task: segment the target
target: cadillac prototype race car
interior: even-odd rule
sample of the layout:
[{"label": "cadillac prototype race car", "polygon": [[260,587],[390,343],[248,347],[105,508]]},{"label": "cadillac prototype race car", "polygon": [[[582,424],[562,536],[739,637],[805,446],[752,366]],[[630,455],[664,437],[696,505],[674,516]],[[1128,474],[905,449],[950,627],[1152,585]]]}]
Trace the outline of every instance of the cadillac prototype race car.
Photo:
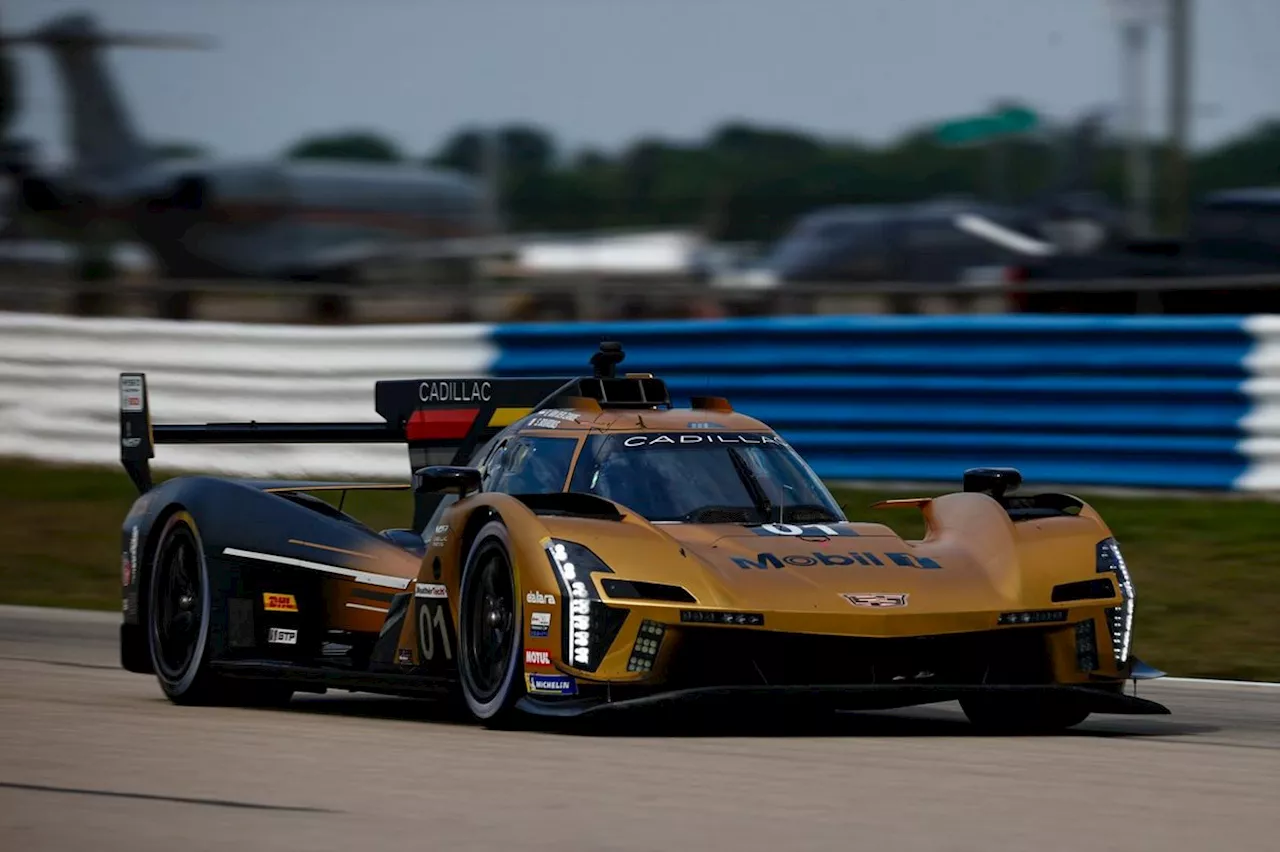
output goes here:
[{"label": "cadillac prototype race car", "polygon": [[[921,510],[928,525],[923,540],[906,541],[883,523],[849,521],[824,485],[782,436],[718,397],[694,397],[688,409],[674,408],[665,382],[646,373],[616,374],[622,347],[606,342],[591,359],[594,375],[573,379],[473,378],[378,381],[374,398],[382,423],[152,425],[144,374],[120,375],[122,463],[141,493],[122,524],[123,668],[154,676],[174,703],[281,703],[299,691],[351,690],[401,695],[447,694],[486,725],[510,724],[526,713],[568,717],[677,701],[714,707],[766,700],[800,710],[883,709],[958,700],[972,723],[991,729],[1048,731],[1075,725],[1092,713],[1163,714],[1165,707],[1124,691],[1128,681],[1162,674],[1130,656],[1135,594],[1121,551],[1095,509],[1064,493],[1011,496],[1022,480],[1013,468],[975,468],[963,474],[963,491],[930,498],[885,501],[877,507]],[[397,442],[408,446],[412,484],[247,480],[184,475],[153,486],[149,465],[157,443]],[[412,527],[375,531],[320,496],[356,489],[403,489],[412,496]]]}]

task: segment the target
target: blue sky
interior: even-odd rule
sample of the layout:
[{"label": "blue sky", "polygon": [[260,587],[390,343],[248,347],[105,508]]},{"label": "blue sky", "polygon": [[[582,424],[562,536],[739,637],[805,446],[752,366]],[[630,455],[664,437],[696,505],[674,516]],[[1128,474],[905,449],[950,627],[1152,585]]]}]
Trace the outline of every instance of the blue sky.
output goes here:
[{"label": "blue sky", "polygon": [[[113,49],[108,60],[139,128],[152,140],[196,140],[223,157],[275,155],[304,134],[363,127],[384,133],[415,155],[431,150],[458,125],[523,119],[546,126],[571,148],[590,143],[612,149],[645,134],[692,139],[727,119],[743,119],[880,142],[924,121],[981,110],[998,97],[1022,98],[1057,119],[1116,101],[1119,85],[1117,37],[1108,0],[460,0],[8,0],[0,22],[5,30],[25,29],[63,11],[91,11],[107,28],[209,35],[218,46],[207,53]],[[1280,56],[1270,42],[1280,31],[1279,0],[1196,0],[1195,145],[1209,144],[1280,112]],[[42,142],[54,160],[62,154],[61,96],[48,58],[34,48],[19,51],[24,110],[17,131]],[[1164,32],[1156,30],[1152,41],[1150,129],[1164,130]]]}]

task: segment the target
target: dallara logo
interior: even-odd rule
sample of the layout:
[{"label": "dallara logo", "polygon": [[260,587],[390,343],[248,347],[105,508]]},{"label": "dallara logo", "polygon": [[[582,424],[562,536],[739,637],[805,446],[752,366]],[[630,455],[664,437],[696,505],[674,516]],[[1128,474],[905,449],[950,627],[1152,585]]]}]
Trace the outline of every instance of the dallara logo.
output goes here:
[{"label": "dallara logo", "polygon": [[264,609],[267,611],[298,612],[298,608],[295,597],[290,594],[284,594],[264,593]]},{"label": "dallara logo", "polygon": [[909,595],[905,593],[842,593],[842,597],[854,606],[875,608],[906,607]]}]

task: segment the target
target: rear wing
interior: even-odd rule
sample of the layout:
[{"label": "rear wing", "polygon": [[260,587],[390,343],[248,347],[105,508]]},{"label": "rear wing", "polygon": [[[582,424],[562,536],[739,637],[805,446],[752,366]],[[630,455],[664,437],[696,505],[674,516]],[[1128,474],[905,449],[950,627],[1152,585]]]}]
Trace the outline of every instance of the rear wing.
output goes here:
[{"label": "rear wing", "polygon": [[[145,373],[124,373],[119,376],[121,462],[140,494],[153,488],[150,464],[158,444],[288,444],[405,443],[409,450],[410,471],[432,464],[464,464],[479,447],[505,427],[561,396],[567,381],[559,378],[464,378],[379,381],[375,386],[375,409],[383,422],[314,423],[294,422],[261,423],[256,421],[197,424],[153,424]],[[415,501],[415,527],[433,511],[440,495],[417,495]]]},{"label": "rear wing", "polygon": [[[576,378],[448,378],[378,381],[375,386],[375,409],[383,422],[325,423],[259,423],[255,421],[199,424],[152,424],[146,378],[140,371],[119,375],[121,463],[141,494],[153,488],[150,465],[157,444],[192,444],[405,443],[409,450],[410,472],[429,465],[464,465],[475,451],[503,429],[539,409],[573,407],[576,400],[588,400],[602,408],[670,408],[671,399],[664,381],[644,372],[616,377],[616,366],[626,357],[619,343],[604,342],[590,360],[593,376]],[[421,529],[442,498],[435,494],[416,494],[414,528]],[[296,483],[293,490],[318,490],[322,483]],[[273,490],[288,490],[287,483]]]}]

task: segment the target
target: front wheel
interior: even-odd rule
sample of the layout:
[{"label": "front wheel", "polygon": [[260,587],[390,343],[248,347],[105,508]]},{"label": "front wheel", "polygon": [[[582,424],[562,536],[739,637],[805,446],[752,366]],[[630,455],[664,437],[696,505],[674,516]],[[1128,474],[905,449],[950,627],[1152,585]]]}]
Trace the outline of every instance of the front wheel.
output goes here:
[{"label": "front wheel", "polygon": [[493,727],[507,723],[514,719],[515,705],[524,694],[520,660],[522,646],[520,605],[516,595],[510,540],[506,527],[499,521],[491,521],[481,529],[470,550],[462,572],[459,611],[459,676],[463,698],[472,717]]},{"label": "front wheel", "polygon": [[961,698],[960,704],[969,721],[976,727],[986,733],[1005,734],[1043,734],[1056,733],[1082,723],[1090,714],[1087,709],[1083,709],[1076,704],[1038,696],[1014,696],[977,697]]}]

